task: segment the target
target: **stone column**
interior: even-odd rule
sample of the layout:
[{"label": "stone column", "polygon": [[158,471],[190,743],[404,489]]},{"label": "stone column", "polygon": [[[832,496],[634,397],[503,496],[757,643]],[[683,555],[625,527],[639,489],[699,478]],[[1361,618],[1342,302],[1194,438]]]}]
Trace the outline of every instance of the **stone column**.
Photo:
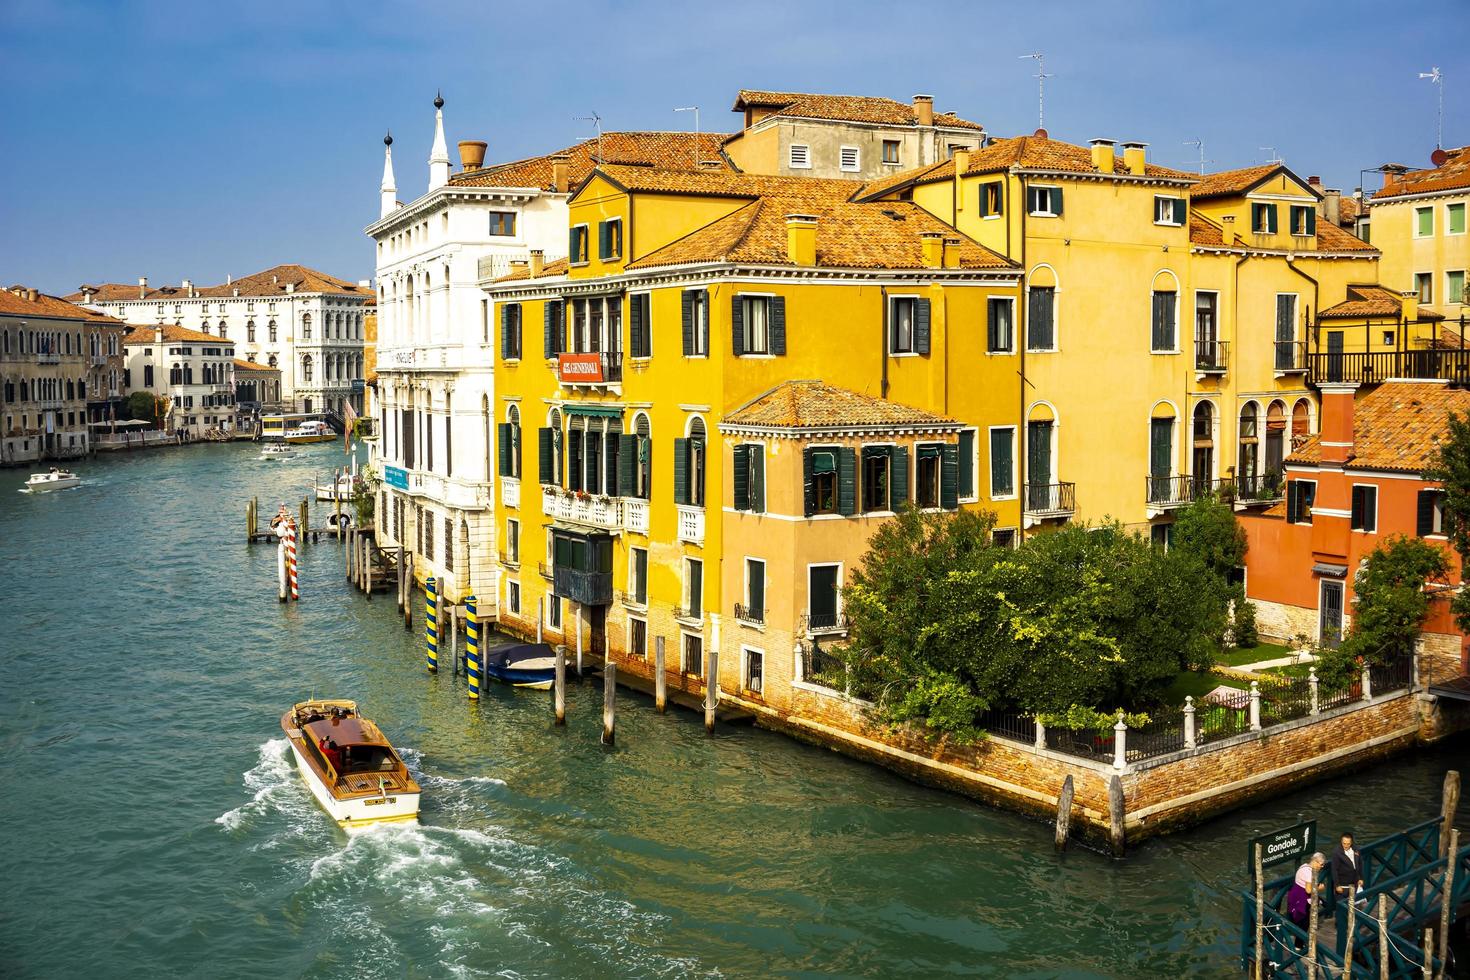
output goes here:
[{"label": "stone column", "polygon": [[1319,681],[1315,672],[1315,667],[1310,667],[1309,672],[1310,710],[1310,715],[1316,715],[1320,713],[1319,702]]},{"label": "stone column", "polygon": [[1372,699],[1371,677],[1369,667],[1365,664],[1362,670],[1362,700],[1367,701]]},{"label": "stone column", "polygon": [[1120,770],[1126,767],[1126,742],[1127,726],[1123,719],[1123,712],[1119,710],[1116,723],[1114,727],[1115,737],[1115,750],[1113,767]]},{"label": "stone column", "polygon": [[1187,696],[1185,705],[1183,709],[1184,725],[1184,739],[1185,747],[1192,749],[1197,747],[1196,710],[1192,696]]},{"label": "stone column", "polygon": [[1259,731],[1262,727],[1260,717],[1260,695],[1258,682],[1252,680],[1250,690],[1250,728],[1254,731]]}]

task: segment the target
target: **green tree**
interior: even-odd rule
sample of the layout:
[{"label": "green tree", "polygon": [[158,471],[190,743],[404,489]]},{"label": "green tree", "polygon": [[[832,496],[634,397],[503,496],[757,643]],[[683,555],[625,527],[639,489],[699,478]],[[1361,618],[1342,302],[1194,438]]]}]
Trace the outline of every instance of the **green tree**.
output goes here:
[{"label": "green tree", "polygon": [[[1444,517],[1450,543],[1461,559],[1461,586],[1465,585],[1465,569],[1470,566],[1470,413],[1463,415],[1451,411],[1445,436],[1439,443],[1437,459],[1434,466],[1424,472],[1425,478],[1440,482],[1445,492]],[[1462,588],[1451,602],[1460,630],[1470,632],[1470,589]]]},{"label": "green tree", "polygon": [[1195,501],[1176,513],[1171,549],[1194,555],[1223,582],[1229,582],[1233,572],[1244,564],[1247,551],[1246,533],[1237,520],[1231,504],[1211,495]]},{"label": "green tree", "polygon": [[157,405],[155,397],[150,391],[134,391],[129,395],[125,404],[128,417],[137,420],[142,420],[157,424]]}]

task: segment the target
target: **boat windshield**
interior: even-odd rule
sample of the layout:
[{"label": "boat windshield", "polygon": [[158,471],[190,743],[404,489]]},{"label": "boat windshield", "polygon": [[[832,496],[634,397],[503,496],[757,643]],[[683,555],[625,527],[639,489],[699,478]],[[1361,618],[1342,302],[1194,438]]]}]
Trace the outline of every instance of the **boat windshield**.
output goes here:
[{"label": "boat windshield", "polygon": [[398,767],[397,759],[389,747],[374,745],[351,745],[343,748],[343,764],[341,770],[341,774],[368,773],[380,772],[385,773],[394,772]]}]

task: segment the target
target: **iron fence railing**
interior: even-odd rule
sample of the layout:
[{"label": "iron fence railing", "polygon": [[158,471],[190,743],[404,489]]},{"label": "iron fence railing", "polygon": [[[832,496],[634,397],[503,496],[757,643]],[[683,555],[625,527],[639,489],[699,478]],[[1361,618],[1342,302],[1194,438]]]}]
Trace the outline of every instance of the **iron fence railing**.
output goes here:
[{"label": "iron fence railing", "polygon": [[847,626],[845,615],[839,611],[835,613],[808,613],[801,616],[799,624],[801,631],[809,633],[826,632],[839,632],[845,630]]},{"label": "iron fence railing", "polygon": [[1235,478],[1234,499],[1242,503],[1265,503],[1278,501],[1284,497],[1285,489],[1284,475],[1278,470],[1264,473],[1240,474]]},{"label": "iron fence railing", "polygon": [[802,679],[806,682],[845,692],[848,686],[847,667],[843,660],[825,651],[817,643],[802,643],[801,650]]},{"label": "iron fence railing", "polygon": [[1307,371],[1306,354],[1306,343],[1299,341],[1278,341],[1274,342],[1275,348],[1274,371],[1286,373]]},{"label": "iron fence railing", "polygon": [[1224,341],[1195,340],[1195,367],[1197,371],[1208,373],[1224,373],[1228,367],[1228,353],[1229,343]]},{"label": "iron fence railing", "polygon": [[1216,479],[1204,476],[1183,474],[1172,476],[1146,476],[1147,503],[1157,507],[1185,506],[1195,501],[1216,495],[1229,495],[1234,487],[1231,479]]},{"label": "iron fence railing", "polygon": [[1205,744],[1238,735],[1250,730],[1250,692],[1242,689],[1238,695],[1231,695],[1218,701],[1203,701],[1196,703],[1195,723],[1197,744]]},{"label": "iron fence railing", "polygon": [[1036,723],[1034,718],[1022,712],[991,710],[983,713],[979,718],[978,726],[993,736],[1000,737],[1030,745],[1034,745],[1036,738]]},{"label": "iron fence railing", "polygon": [[1029,482],[1024,485],[1025,512],[1032,514],[1066,514],[1075,513],[1075,482],[1045,483],[1033,483]]},{"label": "iron fence railing", "polygon": [[1128,761],[1136,761],[1183,750],[1186,746],[1185,713],[1182,705],[1149,712],[1149,721],[1145,724],[1128,730],[1126,738],[1126,756]]},{"label": "iron fence railing", "polygon": [[764,608],[760,607],[737,603],[734,607],[734,616],[739,621],[756,624],[764,624]]},{"label": "iron fence railing", "polygon": [[1375,696],[1407,688],[1411,685],[1413,670],[1412,654],[1399,656],[1387,664],[1372,664],[1369,668],[1371,691]]},{"label": "iron fence railing", "polygon": [[1114,734],[1111,730],[1104,732],[1094,729],[1070,729],[1051,726],[1045,726],[1045,745],[1049,749],[1082,758],[1103,761],[1111,761],[1114,756]]}]

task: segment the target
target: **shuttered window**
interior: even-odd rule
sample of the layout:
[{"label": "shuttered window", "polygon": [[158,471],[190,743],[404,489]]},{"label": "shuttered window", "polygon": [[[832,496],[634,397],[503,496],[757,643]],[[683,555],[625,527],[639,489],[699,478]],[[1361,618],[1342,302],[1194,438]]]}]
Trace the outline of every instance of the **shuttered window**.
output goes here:
[{"label": "shuttered window", "polygon": [[891,466],[891,446],[867,446],[862,449],[862,472],[861,476],[862,488],[861,510],[868,513],[889,511],[892,507],[890,478]]},{"label": "shuttered window", "polygon": [[1179,226],[1184,223],[1185,215],[1185,203],[1183,199],[1169,196],[1154,196],[1155,208],[1154,223],[1164,225]]},{"label": "shuttered window", "polygon": [[1026,329],[1028,351],[1056,351],[1055,310],[1055,287],[1031,287],[1028,291],[1028,305]]},{"label": "shuttered window", "polygon": [[746,558],[746,585],[745,620],[758,623],[764,621],[765,573],[765,564],[763,560]]},{"label": "shuttered window", "polygon": [[733,452],[734,509],[738,511],[763,512],[765,496],[764,479],[764,446],[758,443],[735,445]]},{"label": "shuttered window", "polygon": [[569,260],[573,265],[588,262],[588,247],[589,229],[587,225],[577,225],[569,229],[569,245],[568,250]]},{"label": "shuttered window", "polygon": [[811,169],[810,146],[803,144],[792,144],[789,148],[789,166],[793,169]]},{"label": "shuttered window", "polygon": [[502,359],[513,360],[521,358],[521,305],[517,303],[509,303],[501,305],[501,339]]},{"label": "shuttered window", "polygon": [[1351,506],[1351,529],[1374,533],[1377,529],[1376,523],[1377,513],[1377,486],[1354,485],[1352,489]]},{"label": "shuttered window", "polygon": [[855,146],[841,146],[839,154],[839,167],[842,172],[858,172],[860,168],[860,149]]},{"label": "shuttered window", "polygon": [[1028,208],[1031,215],[1043,217],[1053,217],[1060,216],[1063,212],[1063,202],[1062,187],[1031,187],[1028,191]]},{"label": "shuttered window", "polygon": [[548,359],[555,357],[564,350],[564,325],[563,302],[559,300],[549,300],[544,303],[544,357]]},{"label": "shuttered window", "polygon": [[1014,353],[1014,299],[1007,297],[990,297],[987,304],[988,319],[987,338],[987,352],[992,353]]},{"label": "shuttered window", "polygon": [[996,181],[982,184],[978,189],[978,205],[980,216],[985,217],[1000,216],[1003,212],[1003,197],[1002,184]]},{"label": "shuttered window", "polygon": [[705,446],[703,438],[675,438],[674,443],[674,475],[676,503],[688,506],[704,506],[704,464]]},{"label": "shuttered window", "polygon": [[967,500],[974,499],[978,496],[975,475],[977,429],[963,429],[959,434],[957,450],[957,482],[958,498]]},{"label": "shuttered window", "polygon": [[1415,209],[1415,237],[1431,237],[1434,232],[1434,206],[1423,206]]},{"label": "shuttered window", "polygon": [[738,356],[749,355],[782,355],[786,353],[785,298],[778,296],[759,296],[736,294],[732,299],[732,352]]},{"label": "shuttered window", "polygon": [[651,341],[650,294],[646,293],[629,295],[629,340],[630,356],[634,358],[645,358],[651,356]]},{"label": "shuttered window", "polygon": [[1277,205],[1273,204],[1255,202],[1251,204],[1252,222],[1252,232],[1259,234],[1276,234],[1279,230]]},{"label": "shuttered window", "polygon": [[1312,508],[1315,500],[1316,482],[1309,480],[1293,480],[1288,484],[1287,505],[1287,519],[1289,523],[1304,524],[1312,524]]},{"label": "shuttered window", "polygon": [[805,450],[803,456],[805,516],[837,513],[850,515],[856,512],[856,452],[848,447],[810,447]]},{"label": "shuttered window", "polygon": [[708,290],[698,290],[687,290],[682,293],[682,322],[683,354],[687,357],[702,357],[709,354]]},{"label": "shuttered window", "polygon": [[890,354],[928,354],[930,350],[930,304],[928,299],[916,297],[892,297],[890,301],[889,322]]},{"label": "shuttered window", "polygon": [[1313,236],[1316,232],[1316,210],[1314,206],[1294,205],[1290,207],[1291,234],[1295,236]]},{"label": "shuttered window", "polygon": [[1152,317],[1151,348],[1154,353],[1171,353],[1177,351],[1176,323],[1177,305],[1177,293],[1168,291],[1155,291],[1152,295]]},{"label": "shuttered window", "polygon": [[990,429],[990,496],[994,498],[1014,496],[1015,492],[1015,427],[1010,427]]},{"label": "shuttered window", "polygon": [[1417,534],[1421,537],[1433,535],[1442,535],[1446,533],[1444,508],[1445,496],[1444,490],[1425,489],[1418,492],[1417,501]]},{"label": "shuttered window", "polygon": [[599,258],[604,261],[620,258],[623,250],[622,220],[618,218],[603,221],[599,223]]}]

